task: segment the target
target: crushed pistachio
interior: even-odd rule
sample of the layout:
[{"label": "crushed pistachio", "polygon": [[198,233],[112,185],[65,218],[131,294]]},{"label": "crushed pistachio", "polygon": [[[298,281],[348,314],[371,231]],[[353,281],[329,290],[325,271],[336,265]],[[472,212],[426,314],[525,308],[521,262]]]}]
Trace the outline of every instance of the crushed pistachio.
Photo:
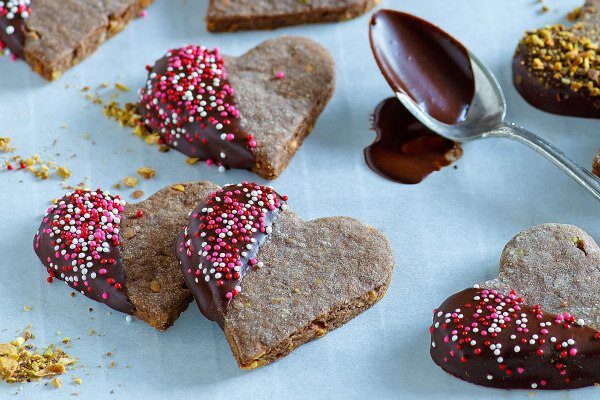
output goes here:
[{"label": "crushed pistachio", "polygon": [[122,184],[127,187],[131,187],[132,188],[137,186],[138,184],[138,179],[134,177],[130,177],[128,176],[122,179]]},{"label": "crushed pistachio", "polygon": [[71,175],[71,174],[70,170],[62,166],[58,166],[56,170],[56,172],[60,177],[64,179],[68,179]]},{"label": "crushed pistachio", "polygon": [[600,96],[600,56],[598,40],[598,33],[582,22],[578,22],[571,27],[567,27],[561,24],[551,25],[535,31],[527,32],[520,45],[526,48],[524,64],[529,66],[531,73],[536,75],[544,85],[556,87],[567,87],[576,92],[581,92],[592,97]]},{"label": "crushed pistachio", "polygon": [[77,377],[73,377],[73,383],[76,385],[81,385],[83,382],[81,378]]},{"label": "crushed pistachio", "polygon": [[125,92],[129,92],[130,89],[127,86],[120,83],[115,83],[115,88],[121,91]]},{"label": "crushed pistachio", "polygon": [[200,159],[199,158],[195,158],[189,157],[186,159],[186,163],[190,165],[196,164]]},{"label": "crushed pistachio", "polygon": [[161,290],[161,286],[159,282],[155,280],[152,280],[150,283],[150,287],[151,291],[155,293],[159,293]]},{"label": "crushed pistachio", "polygon": [[62,383],[60,379],[61,378],[55,377],[56,378],[52,379],[51,383],[54,388],[58,388],[62,387]]},{"label": "crushed pistachio", "polygon": [[4,343],[0,344],[0,378],[9,383],[23,382],[27,382],[40,379],[46,377],[54,377],[60,381],[56,376],[64,373],[67,366],[73,365],[75,360],[59,348],[55,348],[49,345],[41,355],[37,348],[26,341],[35,338],[27,329],[23,335],[8,343]]},{"label": "crushed pistachio", "polygon": [[15,149],[10,146],[11,139],[7,137],[0,137],[0,152],[11,152]]},{"label": "crushed pistachio", "polygon": [[144,178],[145,179],[149,179],[153,178],[156,174],[156,171],[153,169],[149,167],[142,167],[137,170],[138,174]]},{"label": "crushed pistachio", "polygon": [[29,312],[31,310],[31,306],[27,305],[26,304],[23,308],[23,309],[25,312]]}]

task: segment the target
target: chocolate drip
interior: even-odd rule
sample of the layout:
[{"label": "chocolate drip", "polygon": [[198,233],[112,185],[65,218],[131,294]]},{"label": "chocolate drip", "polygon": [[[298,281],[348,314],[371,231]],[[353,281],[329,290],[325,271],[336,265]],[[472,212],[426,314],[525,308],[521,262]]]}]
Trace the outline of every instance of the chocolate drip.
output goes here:
[{"label": "chocolate drip", "polygon": [[[228,81],[225,68],[217,50],[211,52],[202,47],[190,46],[186,48],[173,50],[155,64],[149,71],[148,83],[142,91],[138,111],[148,129],[161,135],[162,140],[169,146],[192,158],[198,158],[228,168],[251,169],[255,162],[252,149],[256,144],[252,136],[243,128],[232,89]],[[184,74],[183,78],[173,81],[173,72]],[[185,80],[186,87],[178,85]],[[188,55],[187,50],[195,52]],[[173,119],[174,112],[177,118]]]},{"label": "chocolate drip", "polygon": [[377,134],[377,139],[373,144],[365,149],[365,159],[371,169],[381,175],[391,180],[406,184],[415,184],[420,182],[431,173],[451,164],[462,156],[462,149],[459,144],[438,136],[418,121],[400,102],[397,98],[393,97],[380,102],[374,113],[373,127]]},{"label": "chocolate drip", "polygon": [[279,195],[273,189],[253,183],[244,183],[236,185],[229,185],[214,193],[191,213],[188,225],[180,233],[177,243],[177,253],[186,283],[192,292],[200,310],[205,317],[218,323],[222,328],[229,303],[240,291],[243,278],[249,268],[259,268],[263,264],[256,259],[260,246],[266,239],[279,212],[287,207],[283,202],[286,198]]},{"label": "chocolate drip", "polygon": [[[83,226],[69,223],[81,222],[81,216],[76,217],[72,214],[65,216],[68,204],[83,210],[84,203],[74,201],[74,195],[81,200],[88,191],[77,190],[74,194],[66,195],[54,206],[49,209],[40,226],[33,243],[35,252],[49,273],[48,281],[52,282],[54,278],[64,281],[71,287],[89,298],[101,302],[118,311],[131,314],[134,309],[128,300],[123,287],[125,281],[122,252],[118,237],[118,224],[109,228],[113,232],[112,239],[106,240],[104,250],[99,253],[93,254],[97,247],[90,244],[89,236],[96,239],[98,247],[102,247],[94,236],[98,231],[93,227],[98,227],[103,212],[91,207],[84,209],[88,216]],[[72,241],[82,239],[85,244],[80,242],[75,248],[71,248]],[[68,225],[75,227],[76,231],[70,232],[63,230]],[[100,200],[103,206],[107,208],[107,202]],[[60,221],[66,222],[63,226]],[[59,229],[61,234],[57,235]]]},{"label": "chocolate drip", "polygon": [[24,49],[27,27],[26,29],[25,17],[22,15],[28,16],[30,9],[27,1],[15,1],[13,7],[15,7],[16,13],[11,9],[6,8],[9,6],[10,0],[5,0],[5,8],[0,7],[0,50],[3,45],[9,49],[12,54],[19,58],[24,58]]},{"label": "chocolate drip", "polygon": [[431,117],[448,124],[456,124],[464,119],[474,96],[475,84],[469,54],[465,47],[445,32],[428,22],[411,15],[391,10],[381,10],[373,15],[370,25],[370,37],[372,50],[383,75],[395,92],[402,92],[412,97]]},{"label": "chocolate drip", "polygon": [[434,313],[433,325],[430,330],[432,340],[430,353],[434,362],[447,372],[461,379],[480,385],[501,388],[567,389],[593,385],[600,382],[600,333],[567,313],[559,315],[544,312],[539,306],[528,305],[513,292],[506,296],[493,290],[470,288],[449,297]]}]

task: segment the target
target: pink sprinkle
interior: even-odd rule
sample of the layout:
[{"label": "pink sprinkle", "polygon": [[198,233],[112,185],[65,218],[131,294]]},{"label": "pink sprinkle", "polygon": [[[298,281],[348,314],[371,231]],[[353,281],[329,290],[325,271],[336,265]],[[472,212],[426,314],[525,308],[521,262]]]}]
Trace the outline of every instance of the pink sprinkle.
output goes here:
[{"label": "pink sprinkle", "polygon": [[102,295],[102,298],[105,300],[107,300],[109,297],[108,293],[106,292],[105,291]]},{"label": "pink sprinkle", "polygon": [[139,14],[138,16],[141,18],[147,17],[148,15],[148,14],[147,10],[142,10]]},{"label": "pink sprinkle", "polygon": [[275,74],[276,79],[280,80],[285,78],[285,73],[282,71],[280,71],[276,73],[276,76]]},{"label": "pink sprinkle", "polygon": [[571,348],[569,352],[569,353],[571,356],[575,356],[577,353],[577,349],[575,348]]}]

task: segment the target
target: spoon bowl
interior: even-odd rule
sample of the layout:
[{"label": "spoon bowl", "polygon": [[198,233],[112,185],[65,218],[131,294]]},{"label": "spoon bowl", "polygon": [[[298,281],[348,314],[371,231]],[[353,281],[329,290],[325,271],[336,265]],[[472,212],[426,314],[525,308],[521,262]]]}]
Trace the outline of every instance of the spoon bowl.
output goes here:
[{"label": "spoon bowl", "polygon": [[[463,142],[483,138],[509,138],[525,144],[544,156],[591,193],[596,199],[600,201],[600,179],[578,164],[549,142],[520,126],[505,121],[506,103],[501,87],[491,71],[473,54],[447,33],[428,22],[411,15],[391,10],[381,10],[373,15],[370,33],[373,52],[379,66],[399,100],[420,122],[432,131],[452,141]],[[462,62],[457,56],[468,57],[473,74],[451,82],[457,87],[474,84],[474,91],[466,113],[452,125],[433,117],[428,111],[431,105],[438,106],[441,99],[446,105],[456,101],[448,91],[437,91],[442,94],[437,98],[430,98],[432,82],[439,82],[439,76],[454,77],[444,70],[436,71],[437,66],[446,64],[444,59],[439,58],[448,55],[447,64],[454,64]],[[410,42],[401,37],[388,38],[386,35],[409,35],[411,29],[434,32],[420,46],[411,46]],[[404,82],[401,77],[419,76],[420,82]],[[443,51],[438,51],[434,54],[421,54],[430,50],[441,49],[443,44]],[[385,35],[381,34],[382,26],[388,28]],[[419,74],[415,74],[413,68],[422,68]],[[401,71],[390,71],[390,65]],[[431,43],[431,40],[439,40],[441,44]],[[456,48],[448,50],[449,45],[454,44]],[[429,100],[429,104],[424,104],[422,99]],[[410,88],[410,94],[402,88]],[[414,98],[420,98],[422,102],[417,102]],[[412,62],[418,57],[419,63]],[[407,55],[407,51],[415,53]]]}]

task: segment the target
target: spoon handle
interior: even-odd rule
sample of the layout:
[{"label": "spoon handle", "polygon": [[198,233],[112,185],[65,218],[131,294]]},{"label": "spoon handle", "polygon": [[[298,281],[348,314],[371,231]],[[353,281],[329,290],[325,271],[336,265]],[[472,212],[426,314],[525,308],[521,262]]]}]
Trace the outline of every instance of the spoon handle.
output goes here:
[{"label": "spoon handle", "polygon": [[556,147],[547,141],[533,133],[513,123],[504,123],[502,126],[486,134],[487,137],[503,137],[512,139],[522,143],[530,147],[540,154],[544,156],[591,193],[597,200],[600,200],[600,179],[578,164]]}]

